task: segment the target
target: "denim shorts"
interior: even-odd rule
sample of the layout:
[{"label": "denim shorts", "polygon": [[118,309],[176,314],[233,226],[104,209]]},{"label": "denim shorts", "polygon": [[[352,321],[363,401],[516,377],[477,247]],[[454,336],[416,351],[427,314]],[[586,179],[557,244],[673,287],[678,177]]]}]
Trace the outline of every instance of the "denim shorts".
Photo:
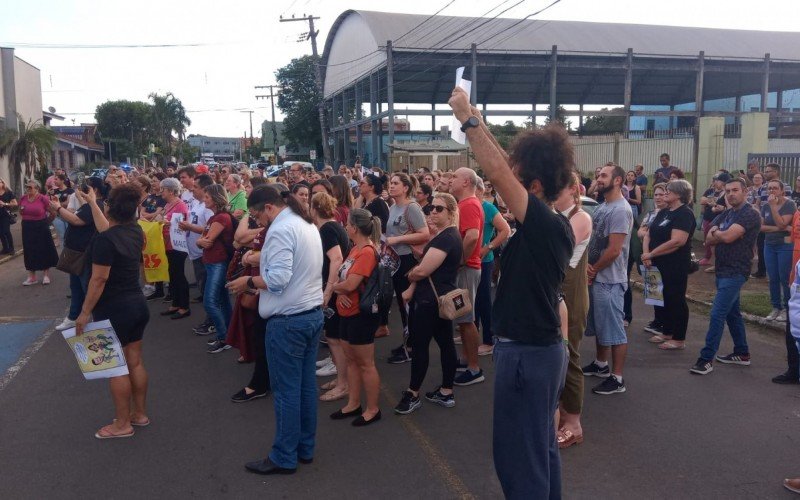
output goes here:
[{"label": "denim shorts", "polygon": [[596,337],[597,343],[603,346],[609,346],[627,344],[627,338],[623,323],[623,312],[625,284],[610,284],[595,282],[589,287],[590,303],[585,334],[588,337]]}]

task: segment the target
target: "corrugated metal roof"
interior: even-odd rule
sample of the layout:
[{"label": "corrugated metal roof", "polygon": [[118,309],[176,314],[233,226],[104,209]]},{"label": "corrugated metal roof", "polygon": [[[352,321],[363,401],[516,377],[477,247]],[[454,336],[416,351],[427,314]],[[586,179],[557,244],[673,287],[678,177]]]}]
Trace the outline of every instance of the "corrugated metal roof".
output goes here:
[{"label": "corrugated metal roof", "polygon": [[349,11],[343,14],[362,16],[379,45],[384,45],[387,40],[393,40],[393,45],[397,50],[410,49],[415,50],[437,48],[444,50],[468,50],[472,43],[478,43],[478,50],[509,51],[548,50],[556,44],[560,51],[623,53],[630,47],[637,53],[646,54],[696,56],[702,49],[707,57],[763,58],[766,52],[774,59],[800,60],[800,33],[632,24],[559,21],[477,18],[445,16],[437,16],[418,26],[430,16],[366,11]]}]

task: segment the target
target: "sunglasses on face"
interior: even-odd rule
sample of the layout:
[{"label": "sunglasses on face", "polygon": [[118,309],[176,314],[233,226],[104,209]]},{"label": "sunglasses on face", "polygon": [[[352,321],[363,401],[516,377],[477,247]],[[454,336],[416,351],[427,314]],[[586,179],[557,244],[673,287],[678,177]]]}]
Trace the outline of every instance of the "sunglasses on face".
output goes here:
[{"label": "sunglasses on face", "polygon": [[447,209],[445,206],[437,205],[433,205],[432,204],[431,209],[432,212],[441,213]]}]

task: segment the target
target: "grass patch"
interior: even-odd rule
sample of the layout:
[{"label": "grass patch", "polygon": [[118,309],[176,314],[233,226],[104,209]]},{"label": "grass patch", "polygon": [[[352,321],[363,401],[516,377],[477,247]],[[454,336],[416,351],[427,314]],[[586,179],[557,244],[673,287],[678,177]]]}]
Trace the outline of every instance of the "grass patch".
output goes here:
[{"label": "grass patch", "polygon": [[772,306],[770,302],[770,298],[768,293],[758,292],[760,293],[752,292],[750,293],[742,292],[740,298],[740,308],[742,312],[746,312],[757,316],[764,317],[768,315],[772,310]]}]

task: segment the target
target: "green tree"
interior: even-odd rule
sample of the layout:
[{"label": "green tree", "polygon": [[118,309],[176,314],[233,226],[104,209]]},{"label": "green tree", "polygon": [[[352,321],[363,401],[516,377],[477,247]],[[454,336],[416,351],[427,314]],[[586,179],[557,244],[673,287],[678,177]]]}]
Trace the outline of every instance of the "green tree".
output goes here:
[{"label": "green tree", "polygon": [[[546,117],[545,123],[546,125],[551,123],[551,121],[559,123],[568,131],[572,130],[571,126],[572,124],[571,120],[567,120],[566,111],[563,106],[560,105],[556,107],[555,120],[551,120],[550,116]],[[548,112],[551,108],[548,105]]]},{"label": "green tree", "polygon": [[115,146],[119,156],[124,157],[128,156],[135,157],[147,153],[148,146],[154,139],[150,126],[152,107],[149,103],[138,101],[119,100],[115,101],[107,101],[97,106],[94,119],[98,122],[98,130],[103,140],[112,140],[116,142]]},{"label": "green tree", "polygon": [[150,128],[154,135],[156,145],[159,146],[159,151],[165,159],[174,154],[175,150],[173,143],[174,138],[173,133],[177,135],[178,142],[184,141],[187,128],[191,122],[181,101],[170,92],[164,95],[152,93],[148,96],[152,102],[152,107],[150,117]]},{"label": "green tree", "polygon": [[489,124],[487,125],[489,129],[503,149],[508,150],[513,140],[521,130],[525,128],[516,126],[510,119],[503,124],[499,125],[495,124]]},{"label": "green tree", "polygon": [[199,157],[199,148],[191,146],[187,141],[179,141],[176,145],[174,155],[178,160],[178,164],[183,164],[193,162]]},{"label": "green tree", "polygon": [[46,172],[47,164],[56,142],[56,135],[54,131],[43,126],[39,120],[26,122],[18,114],[19,130],[7,129],[0,132],[0,157],[8,157],[10,176],[9,182],[18,193],[21,188],[23,179],[34,179],[37,167]]},{"label": "green tree", "polygon": [[[583,125],[579,129],[580,135],[601,135],[617,133],[623,133],[625,124],[625,116],[607,116],[599,115],[597,116],[588,116]],[[608,108],[602,108],[602,111],[608,111]],[[613,110],[620,110],[623,108],[616,108]]]},{"label": "green tree", "polygon": [[315,84],[314,59],[312,55],[292,60],[288,65],[277,70],[275,74],[280,88],[278,95],[278,106],[283,112],[285,116],[283,123],[283,135],[293,148],[306,145],[316,147],[317,151],[321,151],[321,132],[317,107],[320,97]]}]

